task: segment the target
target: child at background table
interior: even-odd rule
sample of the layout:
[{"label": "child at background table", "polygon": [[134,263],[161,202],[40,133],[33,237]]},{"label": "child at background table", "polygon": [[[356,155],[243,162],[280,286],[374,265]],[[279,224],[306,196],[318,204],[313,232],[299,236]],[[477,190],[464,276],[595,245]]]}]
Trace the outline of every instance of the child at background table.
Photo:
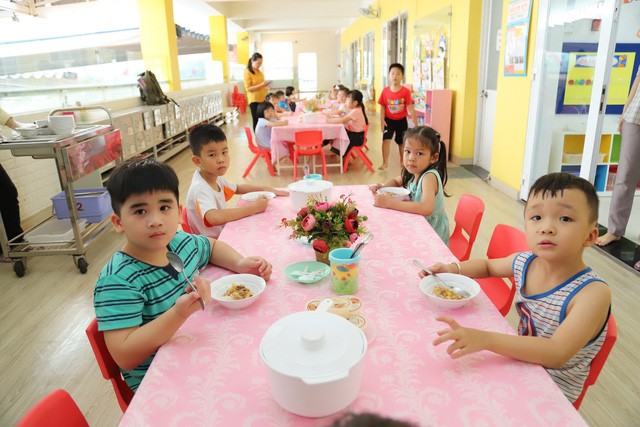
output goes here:
[{"label": "child at background table", "polygon": [[284,126],[288,124],[287,120],[277,120],[275,109],[272,104],[268,102],[264,102],[259,105],[257,110],[258,118],[258,122],[255,131],[256,140],[258,145],[261,147],[271,150],[271,128],[277,126]]},{"label": "child at background table", "polygon": [[285,89],[285,99],[289,107],[290,111],[295,112],[296,110],[296,102],[300,102],[304,100],[300,98],[296,98],[296,89],[292,86],[287,86]]},{"label": "child at background table", "polygon": [[[365,131],[369,122],[366,113],[363,101],[363,94],[357,90],[348,92],[346,99],[346,104],[350,110],[344,117],[338,118],[328,118],[326,123],[333,123],[344,124],[349,138],[349,146],[345,152],[344,156],[348,155],[352,147],[364,145]],[[338,155],[340,154],[339,150],[333,147],[329,150]]]},{"label": "child at background table", "polygon": [[229,168],[229,150],[225,133],[218,127],[210,124],[206,124],[195,127],[189,135],[189,143],[193,154],[192,160],[198,169],[193,176],[186,200],[187,216],[190,229],[195,233],[205,235],[209,237],[218,238],[227,222],[238,220],[265,211],[268,205],[268,198],[260,197],[240,207],[227,208],[226,203],[234,194],[244,194],[256,191],[270,191],[279,196],[287,196],[288,192],[262,185],[236,184],[226,180],[223,176]]},{"label": "child at background table", "polygon": [[403,134],[408,129],[407,116],[411,116],[414,127],[417,126],[416,117],[413,104],[412,94],[410,90],[402,85],[402,81],[404,76],[404,67],[398,63],[390,64],[388,75],[390,86],[384,88],[377,103],[381,105],[380,119],[383,137],[383,143],[382,152],[383,164],[377,169],[382,170],[388,168],[388,160],[390,148],[390,141],[394,138],[399,150],[401,160],[403,156]]},{"label": "child at background table", "polygon": [[344,116],[348,112],[349,108],[347,104],[347,96],[350,91],[347,87],[340,85],[340,86],[337,92],[337,97],[336,101],[332,104],[331,108],[324,110],[324,113],[329,116],[333,116],[335,115],[340,116]]},{"label": "child at background table", "polygon": [[[440,136],[433,128],[426,126],[410,128],[404,134],[403,168],[400,176],[395,177],[383,184],[375,184],[369,187],[374,197],[375,206],[423,215],[432,227],[445,243],[449,245],[449,223],[444,207],[444,197],[449,195],[443,190],[447,182],[446,149],[445,144],[440,140]],[[402,187],[410,190],[410,201],[394,199],[391,195],[377,194],[377,190],[383,187]]]},{"label": "child at background table", "polygon": [[282,90],[278,90],[275,94],[277,103],[277,108],[282,112],[290,112],[291,110],[285,94]]},{"label": "child at background table", "polygon": [[[189,316],[200,310],[199,296],[207,304],[210,300],[210,282],[194,274],[209,263],[240,273],[252,273],[269,280],[273,266],[261,257],[243,257],[226,243],[208,238],[177,231],[180,220],[178,177],[170,166],[152,159],[129,161],[118,166],[110,176],[107,185],[113,210],[111,220],[117,233],[126,235],[126,242],[122,249],[114,254],[99,275],[94,292],[94,304],[99,330],[104,331],[104,338],[109,352],[120,368],[126,382],[133,391],[137,389],[153,359],[158,348],[169,340]],[[167,251],[176,252],[184,262],[186,276],[192,277],[196,292],[190,292],[185,276],[176,271],[168,262]]]},{"label": "child at background table", "polygon": [[511,255],[503,259],[469,260],[457,265],[436,264],[430,268],[434,273],[448,272],[460,273],[473,278],[514,276],[516,287],[515,305],[520,318],[518,336],[479,330],[461,326],[453,318],[442,316],[436,319],[447,324],[447,328],[438,332],[434,345],[452,341],[446,351],[455,359],[482,350],[487,350],[523,361],[542,365],[571,402],[575,401],[581,393],[593,359],[603,346],[611,305],[611,293],[608,287],[582,260],[584,249],[594,244],[598,236],[596,225],[599,200],[595,189],[590,182],[567,173],[551,173],[538,179],[531,188],[525,208],[525,232],[530,251]]}]

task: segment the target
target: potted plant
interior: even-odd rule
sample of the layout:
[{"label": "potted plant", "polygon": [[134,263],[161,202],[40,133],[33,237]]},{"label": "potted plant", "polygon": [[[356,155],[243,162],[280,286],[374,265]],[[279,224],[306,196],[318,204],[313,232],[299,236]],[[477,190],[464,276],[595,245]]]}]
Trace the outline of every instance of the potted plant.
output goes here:
[{"label": "potted plant", "polygon": [[350,195],[341,195],[337,203],[330,203],[312,196],[310,196],[306,205],[301,208],[293,219],[282,218],[281,227],[289,227],[293,230],[290,238],[307,238],[315,251],[317,260],[329,264],[328,255],[331,250],[342,247],[349,247],[357,240],[358,236],[366,232],[363,222],[367,220],[367,216],[360,215],[355,202]]}]

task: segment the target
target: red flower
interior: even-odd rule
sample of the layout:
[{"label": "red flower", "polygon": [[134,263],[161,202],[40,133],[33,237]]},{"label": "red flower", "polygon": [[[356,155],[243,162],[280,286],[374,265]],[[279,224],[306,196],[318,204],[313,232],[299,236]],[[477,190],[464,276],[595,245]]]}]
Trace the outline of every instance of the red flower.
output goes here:
[{"label": "red flower", "polygon": [[301,208],[299,212],[297,214],[298,217],[303,218],[307,215],[308,211],[308,207],[304,206],[306,207]]},{"label": "red flower", "polygon": [[331,205],[330,204],[326,202],[321,202],[323,203],[319,203],[315,206],[315,210],[318,211],[328,211],[331,207]]},{"label": "red flower", "polygon": [[323,253],[327,253],[329,249],[329,248],[326,242],[322,240],[316,239],[314,239],[312,245],[313,249],[318,252]]},{"label": "red flower", "polygon": [[312,230],[316,224],[316,220],[314,216],[310,214],[306,216],[305,216],[301,224],[303,229],[308,232]]},{"label": "red flower", "polygon": [[356,233],[358,225],[356,220],[347,218],[345,221],[344,225],[347,232],[352,233]]}]

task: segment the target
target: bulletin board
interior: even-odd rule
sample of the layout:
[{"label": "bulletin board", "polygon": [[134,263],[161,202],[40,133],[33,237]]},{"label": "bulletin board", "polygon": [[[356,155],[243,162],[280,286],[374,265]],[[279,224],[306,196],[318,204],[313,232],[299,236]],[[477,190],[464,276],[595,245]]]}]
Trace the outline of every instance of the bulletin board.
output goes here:
[{"label": "bulletin board", "polygon": [[[560,71],[556,102],[556,114],[588,114],[597,52],[597,43],[563,43]],[[640,44],[620,43],[616,44],[609,84],[609,90],[605,114],[621,114],[629,92],[640,63]]]}]

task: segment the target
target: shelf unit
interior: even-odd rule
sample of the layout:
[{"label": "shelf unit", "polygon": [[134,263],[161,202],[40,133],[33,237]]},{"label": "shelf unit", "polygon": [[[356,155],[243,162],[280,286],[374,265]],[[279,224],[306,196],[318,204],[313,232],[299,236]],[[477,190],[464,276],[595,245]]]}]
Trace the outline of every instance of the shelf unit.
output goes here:
[{"label": "shelf unit", "polygon": [[451,126],[452,104],[452,90],[448,89],[441,89],[439,90],[425,90],[424,93],[414,99],[414,106],[417,116],[418,125],[428,125],[440,133],[441,139],[445,143],[448,156],[449,154]]},{"label": "shelf unit", "polygon": [[[599,193],[604,194],[609,194],[611,193],[617,172],[620,152],[621,140],[621,135],[616,133],[611,134],[602,134],[599,149],[599,157],[596,169],[594,185]],[[555,150],[561,160],[559,168],[552,166],[552,170],[558,170],[576,175],[579,175],[582,157],[584,150],[585,135],[580,133],[560,132],[558,136],[560,142],[558,145],[561,150]],[[636,190],[636,195],[640,194],[640,183]]]}]

